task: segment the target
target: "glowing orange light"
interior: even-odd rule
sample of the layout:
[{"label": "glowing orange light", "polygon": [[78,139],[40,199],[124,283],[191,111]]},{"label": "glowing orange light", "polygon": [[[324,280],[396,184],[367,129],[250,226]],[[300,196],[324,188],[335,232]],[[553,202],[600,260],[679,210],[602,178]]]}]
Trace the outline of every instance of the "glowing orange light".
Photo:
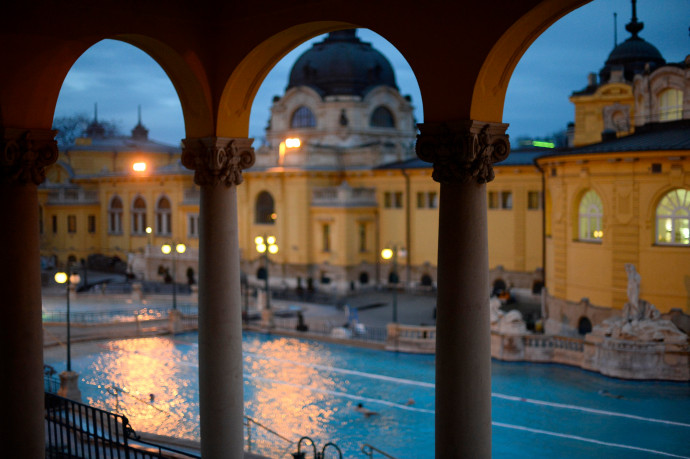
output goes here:
[{"label": "glowing orange light", "polygon": [[132,167],[134,171],[138,172],[142,172],[146,171],[146,163],[144,162],[136,162],[138,163],[134,163]]},{"label": "glowing orange light", "polygon": [[296,148],[300,147],[301,143],[301,142],[299,138],[289,138],[285,140],[285,146],[288,148]]}]

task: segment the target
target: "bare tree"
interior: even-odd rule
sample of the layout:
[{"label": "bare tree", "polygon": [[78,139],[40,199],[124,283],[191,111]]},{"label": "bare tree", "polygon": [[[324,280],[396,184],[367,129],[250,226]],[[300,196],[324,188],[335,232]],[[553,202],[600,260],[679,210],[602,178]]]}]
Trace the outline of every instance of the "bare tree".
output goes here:
[{"label": "bare tree", "polygon": [[[89,116],[84,113],[80,113],[74,115],[55,118],[53,122],[53,129],[58,131],[56,138],[59,148],[61,149],[73,144],[75,139],[84,135],[88,127],[93,121]],[[113,137],[122,135],[119,125],[114,119],[109,121],[101,121],[97,122],[104,128],[104,137]]]}]

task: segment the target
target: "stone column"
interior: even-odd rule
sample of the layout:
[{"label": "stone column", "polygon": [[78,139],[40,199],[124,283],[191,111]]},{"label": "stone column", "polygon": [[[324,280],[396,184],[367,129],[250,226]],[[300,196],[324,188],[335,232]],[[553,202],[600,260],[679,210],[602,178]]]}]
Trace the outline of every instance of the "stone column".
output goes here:
[{"label": "stone column", "polygon": [[44,431],[43,338],[41,312],[41,290],[37,185],[45,180],[45,167],[55,162],[58,155],[57,146],[54,140],[55,131],[0,128],[0,231],[0,290],[3,318],[0,322],[1,376],[0,395],[4,400],[3,447],[17,457],[43,457],[45,453]]},{"label": "stone column", "polygon": [[508,157],[509,143],[504,133],[507,125],[469,120],[455,123],[421,124],[416,149],[420,159],[433,163],[433,178],[440,184],[436,358],[436,457],[491,458],[491,373],[486,185],[494,176],[492,163]]},{"label": "stone column", "polygon": [[209,138],[185,139],[182,160],[184,166],[195,171],[194,181],[201,187],[200,216],[199,281],[199,386],[201,445],[201,456],[210,458],[231,457],[243,457],[243,411],[242,328],[239,253],[236,186],[242,182],[241,171],[254,163],[253,139]]}]

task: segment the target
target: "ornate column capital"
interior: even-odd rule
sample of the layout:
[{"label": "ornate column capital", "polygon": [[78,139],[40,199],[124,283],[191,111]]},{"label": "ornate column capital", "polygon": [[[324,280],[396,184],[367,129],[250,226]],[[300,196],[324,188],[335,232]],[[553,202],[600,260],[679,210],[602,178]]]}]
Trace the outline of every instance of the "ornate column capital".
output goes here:
[{"label": "ornate column capital", "polygon": [[255,153],[252,147],[253,139],[249,138],[238,138],[205,137],[203,138],[183,139],[184,146],[181,159],[184,166],[195,171],[194,180],[198,186],[223,184],[228,187],[242,183],[243,179],[241,171],[252,166],[255,161]]},{"label": "ornate column capital", "polygon": [[57,161],[58,155],[57,143],[54,138],[57,132],[49,129],[31,129],[1,128],[0,133],[0,183],[21,184],[32,183],[39,186],[45,179],[45,168]]},{"label": "ornate column capital", "polygon": [[505,132],[509,124],[484,122],[473,120],[464,120],[459,122],[449,123],[425,123],[419,124],[420,133],[417,137],[416,152],[419,158],[433,164],[433,180],[442,183],[460,183],[476,180],[479,184],[488,182],[494,179],[493,163],[500,161],[508,157],[510,146],[508,138]]}]

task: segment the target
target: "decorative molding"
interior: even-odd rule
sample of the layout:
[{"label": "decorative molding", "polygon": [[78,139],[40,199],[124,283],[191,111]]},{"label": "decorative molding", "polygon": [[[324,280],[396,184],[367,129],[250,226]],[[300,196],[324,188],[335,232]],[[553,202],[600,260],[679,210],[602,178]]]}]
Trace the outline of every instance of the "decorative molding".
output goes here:
[{"label": "decorative molding", "polygon": [[194,178],[195,183],[200,186],[209,185],[214,186],[220,184],[227,186],[238,185],[243,182],[242,171],[252,166],[255,161],[255,154],[252,146],[253,138],[236,138],[206,137],[204,138],[183,139],[184,147],[181,159],[183,165],[187,168],[195,171]]},{"label": "decorative molding", "polygon": [[58,131],[47,129],[27,129],[5,128],[0,131],[0,183],[21,184],[32,183],[39,186],[45,179],[45,168],[58,160],[58,151],[57,144],[54,138]]},{"label": "decorative molding", "polygon": [[417,137],[416,152],[419,158],[425,161],[433,163],[433,180],[442,183],[461,183],[475,180],[480,184],[488,182],[494,179],[493,163],[504,160],[508,156],[510,149],[508,138],[505,132],[509,124],[483,122],[472,120],[467,120],[453,123],[425,123],[419,124],[420,133]]}]

